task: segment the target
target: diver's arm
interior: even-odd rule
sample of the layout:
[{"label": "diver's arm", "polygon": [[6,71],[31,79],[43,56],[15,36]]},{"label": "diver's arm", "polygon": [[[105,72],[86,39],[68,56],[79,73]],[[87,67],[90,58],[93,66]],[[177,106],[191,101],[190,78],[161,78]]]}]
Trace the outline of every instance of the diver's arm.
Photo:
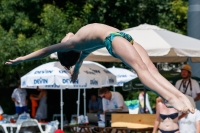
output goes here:
[{"label": "diver's arm", "polygon": [[61,43],[55,44],[41,49],[31,53],[25,56],[22,56],[17,58],[13,60],[10,60],[5,63],[7,65],[16,65],[22,62],[33,60],[37,60],[45,57],[51,54],[52,53],[60,51],[68,52],[66,51],[74,50],[74,48],[73,44],[78,44],[78,40],[74,39],[70,39],[75,35],[73,33],[69,33],[62,39]]},{"label": "diver's arm", "polygon": [[84,59],[90,54],[90,52],[84,51],[83,50],[78,61],[75,65],[74,69],[72,73],[71,78],[72,82],[75,82],[78,77],[79,71],[80,68],[82,64]]}]

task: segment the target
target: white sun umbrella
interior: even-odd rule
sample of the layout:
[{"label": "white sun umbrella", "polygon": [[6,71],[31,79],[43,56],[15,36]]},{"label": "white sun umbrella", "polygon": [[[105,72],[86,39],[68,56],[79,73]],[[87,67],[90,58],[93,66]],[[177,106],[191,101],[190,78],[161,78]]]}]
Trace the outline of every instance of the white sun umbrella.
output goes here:
[{"label": "white sun umbrella", "polygon": [[[50,62],[37,67],[22,77],[21,78],[21,87],[24,88],[35,88],[38,86],[43,89],[59,89],[61,92],[61,128],[63,128],[63,116],[62,118],[63,112],[63,105],[62,90],[68,88],[73,89],[77,89],[77,88],[81,89],[90,88],[97,88],[101,87],[102,83],[102,78],[98,75],[86,67],[85,66],[81,66],[78,78],[75,83],[72,83],[71,79],[70,78],[71,76],[69,71],[65,69],[64,68],[59,62]],[[79,100],[78,98],[77,109],[77,114],[79,114]],[[80,94],[80,89],[79,91],[79,96]]]},{"label": "white sun umbrella", "polygon": [[115,86],[114,84],[114,90],[115,92],[115,87],[119,86],[123,86],[123,84],[137,77],[137,74],[134,73],[129,70],[122,68],[117,68],[113,66],[112,68],[108,68],[109,71],[115,75],[117,79],[116,78],[117,82]]},{"label": "white sun umbrella", "polygon": [[[164,29],[161,28],[155,25],[143,24],[139,25],[139,26],[123,30],[121,31],[130,34],[136,42],[143,46],[143,47],[147,52],[153,62],[183,62],[187,61],[188,57],[191,57],[192,62],[199,62],[200,60],[200,40],[180,34]],[[95,61],[102,62],[120,62],[122,61],[118,59],[111,56],[108,52],[106,48],[101,48],[91,53],[85,60]],[[57,58],[56,55],[57,54],[53,54],[52,53],[51,58]]]}]

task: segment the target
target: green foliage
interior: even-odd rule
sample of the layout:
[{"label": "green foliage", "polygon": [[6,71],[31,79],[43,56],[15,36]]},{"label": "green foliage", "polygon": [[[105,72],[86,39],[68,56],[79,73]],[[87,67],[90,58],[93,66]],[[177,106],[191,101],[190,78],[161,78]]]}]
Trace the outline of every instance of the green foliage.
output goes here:
[{"label": "green foliage", "polygon": [[[19,78],[26,73],[37,66],[52,60],[48,57],[41,60],[23,63],[16,66],[8,67],[3,64],[9,59],[13,59],[19,56],[22,56],[46,46],[60,42],[60,41],[67,32],[76,32],[81,27],[89,23],[104,23],[113,26],[122,30],[128,28],[144,23],[152,24],[180,33],[186,34],[187,9],[187,0],[166,0],[162,1],[158,0],[115,0],[117,1],[109,0],[87,0],[83,1],[77,0],[58,1],[48,0],[0,0],[0,58],[1,62],[0,69],[0,78],[1,76],[0,86],[10,86],[13,81]],[[126,67],[121,64],[115,64],[115,66]],[[106,63],[106,66],[113,66],[113,64]]]},{"label": "green foliage", "polygon": [[[123,97],[126,97],[126,100],[133,100],[134,98],[134,100],[138,99],[138,97],[139,95],[142,90],[137,90],[139,91],[133,90],[132,91],[128,91],[129,93],[125,96]],[[151,91],[147,91],[149,97],[149,101],[152,108],[153,107],[156,105],[156,98],[159,96],[157,94]]]}]

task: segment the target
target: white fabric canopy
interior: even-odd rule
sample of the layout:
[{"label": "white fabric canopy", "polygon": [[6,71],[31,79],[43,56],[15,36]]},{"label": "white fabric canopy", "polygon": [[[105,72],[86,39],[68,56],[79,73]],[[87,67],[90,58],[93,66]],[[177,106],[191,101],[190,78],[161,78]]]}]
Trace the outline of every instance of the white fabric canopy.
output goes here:
[{"label": "white fabric canopy", "polygon": [[[144,24],[142,24],[142,25],[124,30],[122,31],[129,34],[133,37],[134,41],[138,42],[141,46],[142,45],[147,52],[153,62],[182,62],[186,61],[189,56],[193,62],[199,62],[200,60],[200,40],[190,37],[176,33],[158,27],[154,25]],[[87,60],[103,62],[120,62],[120,60],[115,58],[110,55],[106,49],[107,48],[102,48],[91,53],[86,59]],[[54,58],[57,56],[53,53],[50,57]]]},{"label": "white fabric canopy", "polygon": [[108,70],[116,76],[117,80],[117,84],[113,86],[123,86],[123,84],[133,79],[138,77],[137,74],[134,73],[126,69],[122,68],[121,68],[111,67],[113,68],[108,68]]},{"label": "white fabric canopy", "polygon": [[[60,90],[61,94],[61,104],[60,102],[61,110],[61,128],[63,128],[63,116],[62,118],[63,112],[63,104],[62,90],[67,88],[70,89],[79,89],[77,105],[77,115],[79,115],[79,109],[80,93],[80,89],[84,89],[84,92],[86,88],[100,88],[103,86],[108,86],[115,85],[116,83],[116,76],[108,71],[105,67],[97,63],[89,61],[84,61],[83,64],[80,69],[79,72],[78,78],[74,84],[71,80],[71,76],[70,72],[63,67],[58,61],[54,61],[56,62],[50,62],[37,67],[22,77],[21,78],[21,87],[24,88],[35,88],[38,86],[42,89],[56,89]],[[84,114],[86,114],[86,94],[84,93]]]}]

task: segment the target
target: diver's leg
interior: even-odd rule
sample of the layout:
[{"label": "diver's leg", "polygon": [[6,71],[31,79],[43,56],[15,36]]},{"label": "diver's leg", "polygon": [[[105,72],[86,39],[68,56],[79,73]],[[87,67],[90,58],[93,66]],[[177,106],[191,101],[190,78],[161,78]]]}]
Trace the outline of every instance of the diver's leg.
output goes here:
[{"label": "diver's leg", "polygon": [[147,67],[134,47],[126,40],[121,37],[115,37],[112,42],[112,46],[114,54],[120,59],[124,62],[130,66],[135,69],[140,79],[144,84],[150,88],[155,91],[168,101],[173,107],[180,111],[186,112],[187,110],[188,112],[188,107],[183,103],[173,94],[160,85],[158,81],[152,76]]},{"label": "diver's leg", "polygon": [[136,50],[142,59],[142,60],[146,65],[147,67],[148,65],[148,69],[152,76],[165,88],[170,92],[173,94],[183,102],[190,108],[194,108],[187,97],[176,88],[167,80],[160,74],[155,66],[150,59],[147,53],[142,46],[135,42],[134,41],[134,45],[133,46]]}]

